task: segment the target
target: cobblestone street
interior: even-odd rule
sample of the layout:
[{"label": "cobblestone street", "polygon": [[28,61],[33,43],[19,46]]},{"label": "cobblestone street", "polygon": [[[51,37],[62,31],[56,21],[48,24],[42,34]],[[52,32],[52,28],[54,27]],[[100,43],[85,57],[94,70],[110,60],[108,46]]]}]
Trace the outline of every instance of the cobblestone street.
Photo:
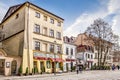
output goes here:
[{"label": "cobblestone street", "polygon": [[52,74],[47,74],[39,75],[25,76],[19,77],[21,76],[15,76],[3,77],[1,76],[0,80],[120,80],[120,71],[116,70],[117,71],[85,71],[81,73],[77,74],[74,72],[67,73],[57,74],[56,75]]}]

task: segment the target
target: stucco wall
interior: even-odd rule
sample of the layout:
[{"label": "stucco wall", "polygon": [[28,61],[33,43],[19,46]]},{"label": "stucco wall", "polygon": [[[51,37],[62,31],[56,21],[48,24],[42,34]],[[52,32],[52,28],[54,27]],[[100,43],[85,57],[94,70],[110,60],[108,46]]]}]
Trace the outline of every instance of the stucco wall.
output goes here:
[{"label": "stucco wall", "polygon": [[[5,34],[5,38],[6,38],[21,31],[24,30],[25,22],[25,8],[22,8],[16,12],[9,18],[4,22],[1,24],[3,27],[2,32],[3,30],[3,34]],[[16,16],[18,13],[18,17],[16,20]]]},{"label": "stucco wall", "polygon": [[2,42],[3,47],[5,51],[7,54],[8,55],[13,56],[14,55],[18,56],[22,56],[23,50],[23,38],[24,32],[22,32],[14,36],[3,41]]}]

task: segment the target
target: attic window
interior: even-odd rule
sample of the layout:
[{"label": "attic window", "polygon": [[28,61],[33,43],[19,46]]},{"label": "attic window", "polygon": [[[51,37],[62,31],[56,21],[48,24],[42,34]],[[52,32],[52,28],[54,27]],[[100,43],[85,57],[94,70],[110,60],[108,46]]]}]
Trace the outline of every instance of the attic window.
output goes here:
[{"label": "attic window", "polygon": [[16,14],[16,20],[19,16],[19,14]]}]

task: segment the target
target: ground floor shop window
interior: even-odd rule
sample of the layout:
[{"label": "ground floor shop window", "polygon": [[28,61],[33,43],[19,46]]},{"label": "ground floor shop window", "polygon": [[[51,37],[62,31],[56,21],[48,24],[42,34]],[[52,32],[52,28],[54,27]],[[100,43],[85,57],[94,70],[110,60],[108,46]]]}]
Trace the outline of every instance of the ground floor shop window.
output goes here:
[{"label": "ground floor shop window", "polygon": [[51,68],[51,63],[52,62],[48,61],[45,63],[47,64],[47,68]]},{"label": "ground floor shop window", "polygon": [[59,68],[59,62],[56,62],[56,68]]}]

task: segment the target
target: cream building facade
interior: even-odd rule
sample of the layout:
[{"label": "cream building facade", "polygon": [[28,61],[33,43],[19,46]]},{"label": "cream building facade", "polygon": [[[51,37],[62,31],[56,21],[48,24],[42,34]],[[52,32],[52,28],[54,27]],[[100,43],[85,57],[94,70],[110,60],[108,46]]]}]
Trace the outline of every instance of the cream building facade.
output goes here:
[{"label": "cream building facade", "polygon": [[[31,72],[32,74],[32,69],[35,68],[37,68],[39,73],[44,72],[48,72],[50,73],[56,71],[56,72],[60,70],[60,64],[61,66],[63,59],[62,61],[63,38],[62,40],[63,34],[63,23],[64,19],[60,18],[60,17],[41,8],[29,2],[25,2],[25,3],[19,5],[11,6],[2,21],[0,27],[1,25],[1,36],[2,34],[1,41],[1,45],[6,54],[12,56],[10,57],[14,58],[13,56],[20,58],[20,62],[16,61],[17,65],[18,63],[20,64],[16,66],[19,68],[21,64],[22,68],[22,72],[24,73],[26,72],[26,68],[28,68],[30,74]],[[9,73],[5,75],[11,75],[11,70],[10,73]],[[18,73],[18,69],[16,69],[16,74]],[[10,69],[12,67],[11,65]],[[4,60],[6,60],[5,58]],[[6,73],[6,71],[4,72]]]},{"label": "cream building facade", "polygon": [[63,47],[63,60],[64,58],[63,66],[63,70],[64,72],[69,71],[71,71],[75,69],[76,63],[76,56],[75,58],[76,52],[76,46],[73,42],[73,40],[71,36],[70,38],[66,36],[63,37],[64,42]]}]

